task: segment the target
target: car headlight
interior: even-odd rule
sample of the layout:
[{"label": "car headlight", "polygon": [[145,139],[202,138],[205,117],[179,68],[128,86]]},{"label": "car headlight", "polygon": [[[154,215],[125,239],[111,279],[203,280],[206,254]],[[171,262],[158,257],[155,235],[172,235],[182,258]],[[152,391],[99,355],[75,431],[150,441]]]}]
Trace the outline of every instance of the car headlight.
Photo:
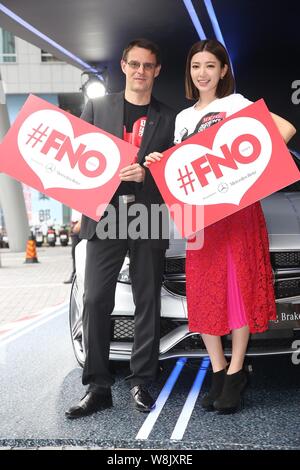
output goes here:
[{"label": "car headlight", "polygon": [[118,276],[118,282],[124,283],[127,284],[131,284],[131,281],[129,273],[129,260],[126,260]]}]

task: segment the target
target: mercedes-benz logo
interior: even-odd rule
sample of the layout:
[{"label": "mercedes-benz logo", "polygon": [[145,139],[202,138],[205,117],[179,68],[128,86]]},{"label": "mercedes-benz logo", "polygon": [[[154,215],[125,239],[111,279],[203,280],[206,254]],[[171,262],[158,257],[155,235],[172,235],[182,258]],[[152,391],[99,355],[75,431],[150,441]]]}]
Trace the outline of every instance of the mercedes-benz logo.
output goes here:
[{"label": "mercedes-benz logo", "polygon": [[47,164],[45,168],[48,173],[51,173],[55,171],[56,167],[54,163],[51,163]]},{"label": "mercedes-benz logo", "polygon": [[226,193],[227,192],[229,188],[228,184],[224,183],[221,183],[218,187],[218,191],[222,193]]}]

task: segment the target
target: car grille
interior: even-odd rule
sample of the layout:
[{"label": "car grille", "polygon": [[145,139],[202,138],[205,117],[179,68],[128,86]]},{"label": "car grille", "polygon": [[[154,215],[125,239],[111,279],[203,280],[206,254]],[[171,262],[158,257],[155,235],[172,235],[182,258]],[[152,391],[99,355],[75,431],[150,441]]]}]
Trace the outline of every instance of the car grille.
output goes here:
[{"label": "car grille", "polygon": [[181,281],[177,281],[167,280],[163,282],[163,286],[164,286],[166,290],[176,295],[182,296],[186,296],[186,284],[185,280]]},{"label": "car grille", "polygon": [[[164,288],[169,292],[173,294],[185,297],[186,295],[186,286],[185,279],[176,279],[176,275],[185,275],[185,258],[166,258],[165,267],[165,279],[163,283]],[[300,252],[278,252],[276,253],[271,253],[271,259],[274,270],[285,268],[291,268],[300,267]],[[286,279],[284,280],[278,280],[275,284],[275,290],[276,298],[279,299],[296,296],[300,295],[300,279]]]},{"label": "car grille", "polygon": [[181,258],[166,258],[165,261],[165,276],[172,275],[180,275],[185,274],[185,257]]},{"label": "car grille", "polygon": [[273,268],[292,268],[299,267],[300,269],[300,252],[275,252],[271,253],[271,260]]},{"label": "car grille", "polygon": [[112,319],[111,322],[111,340],[114,341],[122,341],[127,342],[132,341],[134,334],[134,320],[133,318],[127,319]]},{"label": "car grille", "polygon": [[[280,299],[289,297],[300,296],[300,279],[286,279],[281,281],[277,281],[275,284],[275,293],[276,299]],[[167,280],[169,281],[164,281],[163,285],[167,291],[173,293],[171,294],[182,296],[186,296],[186,285],[185,281],[177,281]]]},{"label": "car grille", "polygon": [[[298,252],[275,252],[271,253],[271,260],[273,268],[291,268],[300,267],[300,251]],[[165,276],[172,275],[180,275],[185,274],[185,257],[181,258],[165,258]]]},{"label": "car grille", "polygon": [[285,298],[289,297],[298,296],[300,295],[300,280],[299,278],[297,279],[287,279],[275,282],[275,294],[277,299]]},{"label": "car grille", "polygon": [[[111,324],[111,341],[118,341],[129,342],[133,341],[134,333],[134,318],[119,318],[113,319],[112,317]],[[162,337],[174,330],[177,327],[187,322],[185,319],[184,322],[163,318],[161,318],[160,327],[160,337]]]}]

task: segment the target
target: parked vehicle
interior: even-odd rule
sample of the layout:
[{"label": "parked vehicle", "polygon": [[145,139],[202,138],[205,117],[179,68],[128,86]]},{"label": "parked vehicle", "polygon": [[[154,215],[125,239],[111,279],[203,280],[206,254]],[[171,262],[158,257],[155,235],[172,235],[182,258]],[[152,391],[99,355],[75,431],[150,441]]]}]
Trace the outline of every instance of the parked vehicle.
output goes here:
[{"label": "parked vehicle", "polygon": [[36,245],[37,247],[41,247],[43,244],[44,239],[42,231],[38,230],[35,233],[35,237]]},{"label": "parked vehicle", "polygon": [[47,231],[47,235],[46,236],[47,242],[49,246],[55,246],[56,242],[56,233],[53,227],[49,227]]},{"label": "parked vehicle", "polygon": [[9,248],[8,236],[7,236],[5,232],[0,234],[0,248]]},{"label": "parked vehicle", "polygon": [[62,227],[59,232],[59,236],[60,244],[63,246],[67,246],[69,241],[69,233],[68,229],[63,226]]},{"label": "parked vehicle", "polygon": [[[270,323],[269,331],[251,336],[247,352],[247,356],[292,354],[297,346],[299,350],[300,336],[300,184],[296,183],[283,191],[273,194],[261,201],[269,233],[271,263],[273,268],[277,311],[277,320]],[[189,332],[187,322],[186,286],[185,281],[185,240],[170,237],[170,246],[166,253],[164,277],[161,296],[160,360],[181,356],[196,358],[207,355],[201,335]],[[111,331],[110,359],[129,361],[131,355],[134,327],[134,309],[129,272],[130,258],[126,258],[119,275],[115,298],[115,307],[111,317],[112,326]],[[83,290],[85,271],[86,241],[82,240],[76,247],[76,275],[73,282],[70,300],[69,314],[71,337],[76,358],[82,366],[85,358],[82,331]],[[226,355],[231,355],[231,335],[227,335],[223,338]]]}]

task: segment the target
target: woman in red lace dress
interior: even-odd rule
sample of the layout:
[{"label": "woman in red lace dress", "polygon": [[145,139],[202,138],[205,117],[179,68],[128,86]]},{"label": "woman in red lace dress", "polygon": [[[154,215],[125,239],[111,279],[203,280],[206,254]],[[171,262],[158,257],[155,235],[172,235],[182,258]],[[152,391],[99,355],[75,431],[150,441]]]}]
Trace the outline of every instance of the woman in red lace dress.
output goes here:
[{"label": "woman in red lace dress", "polygon": [[[257,202],[205,228],[203,248],[196,250],[187,249],[186,260],[186,282],[189,326],[190,331],[201,334],[211,360],[213,372],[211,389],[208,394],[202,401],[203,408],[209,411],[217,410],[221,413],[231,413],[237,411],[241,404],[241,395],[246,385],[246,377],[243,368],[245,354],[250,334],[262,332],[267,329],[269,320],[276,320],[276,313],[272,272],[269,255],[268,236],[261,204]],[[217,40],[206,40],[195,43],[188,53],[185,80],[187,98],[198,100],[195,105],[184,110],[176,117],[175,144],[194,134],[203,130],[252,103],[239,94],[234,94],[234,81],[226,49]],[[286,142],[294,135],[295,129],[290,123],[278,116],[271,114],[282,136]],[[227,363],[220,338],[232,332],[232,354],[230,364]],[[161,159],[161,154],[155,152],[146,157],[146,166]]]}]

